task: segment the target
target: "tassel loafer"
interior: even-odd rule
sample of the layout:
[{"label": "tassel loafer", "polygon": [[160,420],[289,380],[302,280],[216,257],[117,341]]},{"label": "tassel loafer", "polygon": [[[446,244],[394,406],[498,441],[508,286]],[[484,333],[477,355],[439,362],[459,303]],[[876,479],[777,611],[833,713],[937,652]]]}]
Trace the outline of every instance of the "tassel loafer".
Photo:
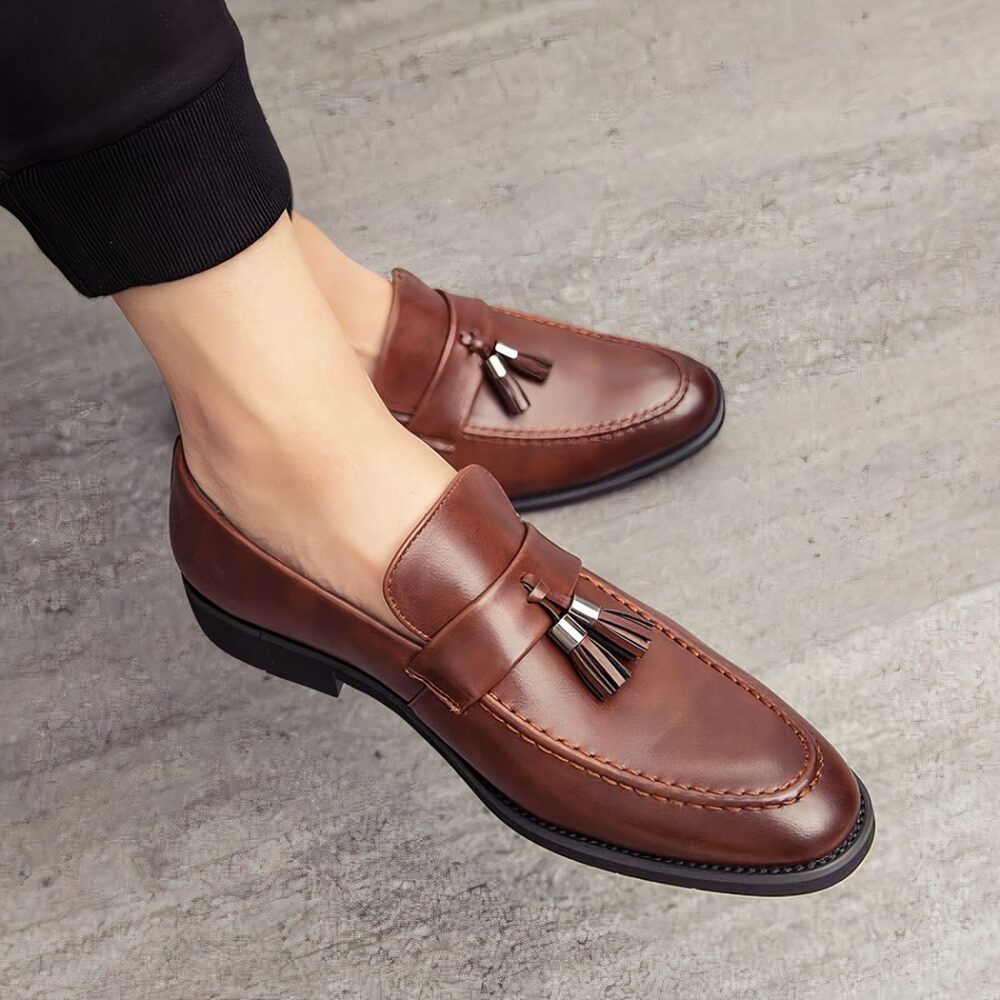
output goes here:
[{"label": "tassel loafer", "polygon": [[724,395],[718,379],[709,368],[682,353],[487,304],[480,300],[432,289],[404,269],[392,271],[394,294],[386,338],[375,368],[374,385],[393,415],[460,469],[475,463],[489,470],[521,511],[580,500],[613,490],[658,472],[698,452],[718,433],[724,418]]},{"label": "tassel loafer", "polygon": [[516,832],[543,847],[590,866],[666,884],[740,894],[787,895],[818,891],[847,877],[866,856],[874,835],[874,817],[867,791],[828,741],[766,687],[667,618],[600,578],[518,516],[495,478],[477,465],[463,470],[407,539],[386,573],[383,590],[396,622],[391,628],[270,556],[237,530],[191,479],[179,442],[174,455],[170,511],[171,542],[190,602],[202,630],[222,649],[252,666],[337,697],[345,683],[389,706],[439,752],[490,810]]}]

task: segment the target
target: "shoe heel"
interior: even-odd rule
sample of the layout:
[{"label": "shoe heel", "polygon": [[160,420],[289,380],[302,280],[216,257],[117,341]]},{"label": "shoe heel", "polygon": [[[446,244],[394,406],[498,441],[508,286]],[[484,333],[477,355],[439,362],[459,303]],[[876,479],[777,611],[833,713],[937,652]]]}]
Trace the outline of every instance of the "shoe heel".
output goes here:
[{"label": "shoe heel", "polygon": [[335,697],[340,694],[343,684],[330,668],[322,655],[301,647],[294,647],[275,636],[230,615],[203,597],[185,579],[184,584],[187,596],[195,617],[206,636],[223,651],[245,663],[276,676]]}]

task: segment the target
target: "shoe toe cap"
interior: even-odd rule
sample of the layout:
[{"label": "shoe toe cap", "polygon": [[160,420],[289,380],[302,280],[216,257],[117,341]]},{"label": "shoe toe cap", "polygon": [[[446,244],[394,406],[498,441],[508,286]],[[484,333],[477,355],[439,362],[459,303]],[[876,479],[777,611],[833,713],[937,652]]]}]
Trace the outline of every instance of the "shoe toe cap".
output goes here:
[{"label": "shoe toe cap", "polygon": [[723,402],[723,394],[720,382],[711,369],[704,364],[686,355],[671,351],[667,353],[680,372],[681,384],[679,392],[676,387],[665,385],[664,401],[667,408],[664,413],[663,430],[669,438],[669,444],[674,447],[698,437],[720,421]]},{"label": "shoe toe cap", "polygon": [[827,857],[849,842],[860,818],[861,796],[857,778],[834,748],[822,738],[818,738],[821,761],[818,776],[808,791],[792,803],[774,811],[774,832],[771,864],[804,864]]}]

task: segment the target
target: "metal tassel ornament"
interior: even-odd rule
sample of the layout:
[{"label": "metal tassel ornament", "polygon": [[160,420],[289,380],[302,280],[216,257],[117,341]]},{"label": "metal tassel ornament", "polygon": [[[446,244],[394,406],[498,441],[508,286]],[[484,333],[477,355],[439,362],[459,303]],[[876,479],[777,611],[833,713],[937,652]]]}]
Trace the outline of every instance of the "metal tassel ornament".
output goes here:
[{"label": "metal tassel ornament", "polygon": [[540,383],[546,380],[552,368],[552,362],[538,356],[521,352],[499,340],[490,344],[470,332],[462,335],[462,342],[471,352],[481,356],[485,377],[510,415],[523,414],[530,406],[530,401],[516,374]]},{"label": "metal tassel ornament", "polygon": [[543,606],[555,622],[547,634],[567,655],[582,680],[598,700],[604,701],[618,691],[632,675],[627,664],[637,660],[648,650],[653,634],[653,627],[645,619],[626,611],[601,607],[575,594],[568,598],[550,593],[544,582],[531,575],[526,575],[521,581],[528,593],[528,601]]},{"label": "metal tassel ornament", "polygon": [[503,405],[508,414],[518,415],[526,411],[530,406],[530,402],[520,382],[511,372],[498,353],[492,353],[483,359],[483,369],[487,380]]},{"label": "metal tassel ornament", "polygon": [[519,351],[512,347],[500,341],[496,341],[493,347],[493,353],[500,356],[511,370],[533,381],[541,383],[547,379],[551,371],[553,364],[550,360],[531,354]]}]

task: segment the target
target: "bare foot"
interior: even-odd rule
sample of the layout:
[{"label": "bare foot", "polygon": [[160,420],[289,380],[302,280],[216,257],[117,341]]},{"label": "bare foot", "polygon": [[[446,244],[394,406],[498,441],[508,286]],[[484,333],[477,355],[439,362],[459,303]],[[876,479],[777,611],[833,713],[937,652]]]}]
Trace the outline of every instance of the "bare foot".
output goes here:
[{"label": "bare foot", "polygon": [[234,524],[268,551],[324,587],[358,604],[391,625],[396,623],[382,595],[382,577],[397,548],[454,477],[450,465],[394,421],[378,397],[308,267],[287,216],[257,243],[223,265],[177,282],[131,289],[115,298],[156,361],[174,398],[189,467],[197,482]]},{"label": "bare foot", "polygon": [[296,212],[293,216],[293,229],[317,285],[329,304],[363,367],[370,377],[374,376],[376,362],[382,347],[393,298],[392,285],[386,278],[369,270],[349,257],[328,239],[317,226]]}]

